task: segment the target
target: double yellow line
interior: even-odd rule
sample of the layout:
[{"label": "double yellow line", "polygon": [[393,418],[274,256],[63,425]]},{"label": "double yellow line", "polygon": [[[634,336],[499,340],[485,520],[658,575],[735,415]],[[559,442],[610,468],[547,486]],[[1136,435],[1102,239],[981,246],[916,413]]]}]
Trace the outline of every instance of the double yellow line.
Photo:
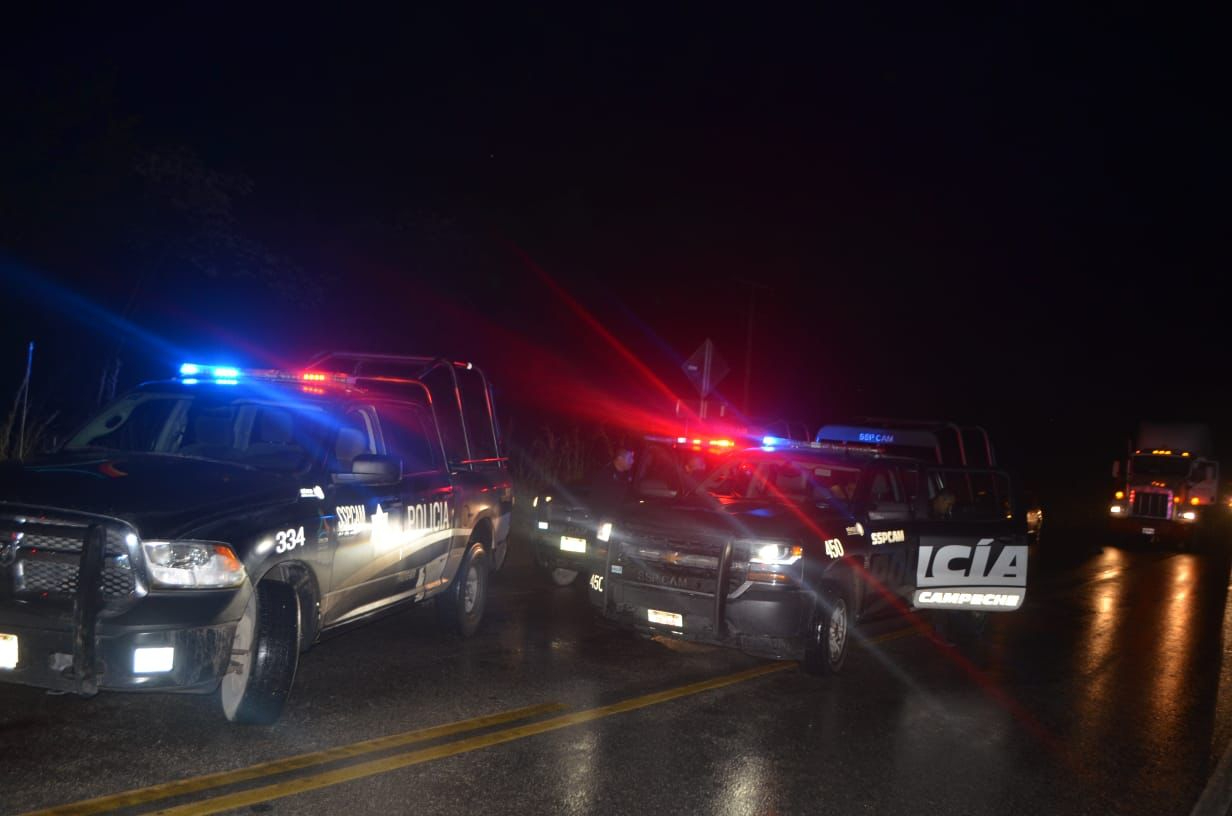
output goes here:
[{"label": "double yellow line", "polygon": [[[213,814],[281,798],[574,726],[713,690],[794,667],[795,662],[779,662],[603,706],[559,716],[438,745],[298,777],[157,811],[162,814]],[[86,816],[259,779],[471,731],[561,711],[567,706],[551,702],[444,725],[410,731],[330,749],[266,762],[231,771],[210,774],[91,799],[31,813],[25,816]]]}]

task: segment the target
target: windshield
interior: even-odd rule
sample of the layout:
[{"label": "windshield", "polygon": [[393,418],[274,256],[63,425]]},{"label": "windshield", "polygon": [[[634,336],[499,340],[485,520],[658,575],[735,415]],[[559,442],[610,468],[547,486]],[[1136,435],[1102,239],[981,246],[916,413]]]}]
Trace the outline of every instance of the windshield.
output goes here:
[{"label": "windshield", "polygon": [[100,448],[128,453],[156,453],[230,462],[263,469],[292,472],[304,469],[322,457],[330,426],[328,415],[320,407],[308,404],[269,400],[205,390],[193,393],[132,392],[111,405],[84,426],[62,449],[68,451]]},{"label": "windshield", "polygon": [[836,501],[845,502],[851,499],[861,472],[856,465],[823,462],[815,459],[786,457],[780,458],[746,457],[731,459],[719,467],[700,485],[699,489],[719,498],[764,500],[777,502],[830,504]]},{"label": "windshield", "polygon": [[1135,475],[1147,476],[1186,477],[1190,472],[1193,460],[1189,458],[1173,456],[1165,456],[1146,455],[1133,457],[1132,470]]}]

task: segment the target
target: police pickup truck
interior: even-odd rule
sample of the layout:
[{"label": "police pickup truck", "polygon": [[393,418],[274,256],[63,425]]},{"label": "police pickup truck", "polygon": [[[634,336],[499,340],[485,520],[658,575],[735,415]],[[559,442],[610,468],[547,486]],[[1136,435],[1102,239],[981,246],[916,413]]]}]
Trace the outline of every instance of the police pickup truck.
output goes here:
[{"label": "police pickup truck", "polygon": [[403,605],[435,598],[440,620],[464,636],[475,632],[483,614],[489,573],[504,561],[513,491],[499,447],[487,381],[475,366],[441,359],[368,355],[332,355],[301,371],[253,370],[185,363],[176,379],[142,384],[97,414],[54,455],[0,468],[0,681],[90,695],[100,690],[218,692],[224,716],[235,722],[268,723],[277,719],[293,684],[299,654],[324,633]]},{"label": "police pickup truck", "polygon": [[666,506],[629,504],[611,518],[604,570],[590,583],[589,600],[604,616],[620,624],[646,632],[735,647],[753,654],[801,660],[807,670],[820,674],[836,672],[844,665],[853,624],[912,610],[941,610],[969,632],[987,613],[1017,610],[1026,592],[1028,546],[1022,518],[1014,513],[1009,476],[995,469],[934,465],[920,460],[827,450],[814,443],[734,452],[698,488]]},{"label": "police pickup truck", "polygon": [[[557,586],[570,586],[580,578],[589,582],[594,574],[603,575],[609,525],[603,525],[601,515],[610,508],[595,507],[589,484],[583,482],[533,497],[531,514],[535,524],[532,544],[536,563]],[[642,503],[671,500],[686,490],[692,490],[736,444],[728,437],[668,437],[648,434],[633,448],[634,458],[626,500]]]}]

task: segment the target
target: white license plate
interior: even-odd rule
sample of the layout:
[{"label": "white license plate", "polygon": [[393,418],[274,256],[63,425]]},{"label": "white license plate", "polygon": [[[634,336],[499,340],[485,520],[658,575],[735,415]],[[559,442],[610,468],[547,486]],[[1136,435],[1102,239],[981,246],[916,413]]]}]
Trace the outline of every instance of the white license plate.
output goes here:
[{"label": "white license plate", "polygon": [[0,669],[15,669],[18,662],[18,637],[15,635],[0,633]]},{"label": "white license plate", "polygon": [[560,549],[564,551],[576,553],[585,553],[587,548],[587,543],[586,539],[578,538],[567,536],[561,536]]},{"label": "white license plate", "polygon": [[1156,531],[1154,527],[1142,527],[1142,534],[1147,535],[1154,535]]},{"label": "white license plate", "polygon": [[683,619],[681,614],[651,609],[647,609],[647,614],[650,622],[674,627],[679,629],[683,627]]}]

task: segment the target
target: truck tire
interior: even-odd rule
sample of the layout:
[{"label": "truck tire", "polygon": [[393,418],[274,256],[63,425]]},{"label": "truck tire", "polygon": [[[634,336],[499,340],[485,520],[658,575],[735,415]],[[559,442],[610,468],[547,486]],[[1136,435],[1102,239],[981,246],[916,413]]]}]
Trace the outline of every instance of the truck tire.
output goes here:
[{"label": "truck tire", "polygon": [[489,576],[487,556],[480,542],[472,541],[453,581],[445,592],[437,596],[436,605],[438,620],[444,628],[464,637],[470,637],[477,631],[484,613]]},{"label": "truck tire", "polygon": [[847,591],[835,585],[825,585],[815,605],[809,629],[809,635],[801,663],[806,672],[816,675],[827,675],[836,674],[842,669],[848,653],[852,621],[852,608]]},{"label": "truck tire", "polygon": [[493,545],[491,561],[491,573],[494,574],[499,572],[505,564],[507,558],[509,546],[509,537],[507,536],[503,541],[497,542]]},{"label": "truck tire", "polygon": [[279,718],[294,681],[299,652],[298,622],[299,618],[298,596],[291,585],[275,581],[264,581],[255,586],[233,638],[229,666],[220,684],[219,695],[224,715],[229,721],[244,724],[271,724]]}]

